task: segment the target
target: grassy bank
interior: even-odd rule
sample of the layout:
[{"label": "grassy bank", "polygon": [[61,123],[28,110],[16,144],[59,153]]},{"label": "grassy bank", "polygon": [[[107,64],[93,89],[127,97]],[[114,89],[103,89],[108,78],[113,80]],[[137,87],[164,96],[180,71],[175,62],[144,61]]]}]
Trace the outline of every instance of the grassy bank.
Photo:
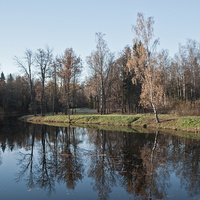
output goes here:
[{"label": "grassy bank", "polygon": [[48,123],[62,123],[81,124],[92,124],[107,125],[126,126],[131,126],[132,123],[140,118],[142,116],[136,115],[106,115],[88,114],[77,114],[75,115],[71,115],[70,117],[70,121],[68,120],[68,116],[64,115],[44,116],[36,116],[32,117],[28,116],[26,120],[30,122],[43,123],[43,122]]},{"label": "grassy bank", "polygon": [[69,124],[67,123],[76,124],[99,125],[105,125],[124,126],[141,127],[157,129],[168,129],[175,130],[188,131],[198,133],[200,133],[200,117],[196,116],[188,116],[166,115],[159,115],[160,122],[159,124],[155,123],[155,119],[153,114],[148,114],[126,115],[108,115],[88,114],[78,114],[74,115],[70,115],[70,121],[68,120],[68,116],[64,115],[44,116],[45,117],[39,116],[31,116],[25,117],[27,122],[42,123],[48,123]]}]

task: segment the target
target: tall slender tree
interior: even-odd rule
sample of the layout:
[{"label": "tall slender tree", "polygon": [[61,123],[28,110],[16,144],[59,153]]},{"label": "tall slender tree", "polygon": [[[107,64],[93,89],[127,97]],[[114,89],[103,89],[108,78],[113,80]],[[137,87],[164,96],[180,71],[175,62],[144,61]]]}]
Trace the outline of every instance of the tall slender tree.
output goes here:
[{"label": "tall slender tree", "polygon": [[109,65],[108,64],[108,60],[109,50],[107,46],[107,44],[103,37],[104,37],[104,34],[100,33],[96,33],[96,38],[97,42],[96,49],[94,52],[93,51],[89,57],[87,57],[87,62],[90,68],[93,72],[93,75],[97,81],[98,86],[99,84],[100,90],[100,107],[101,114],[105,114],[106,110],[106,106],[105,87],[105,78],[107,78],[110,71]]},{"label": "tall slender tree", "polygon": [[[72,48],[68,48],[67,50],[66,48],[64,55],[61,59],[62,63],[61,68],[59,74],[63,81],[64,93],[63,98],[65,103],[64,104],[64,105],[67,109],[66,115],[68,111],[68,118],[70,122],[70,104],[73,104],[74,106],[74,97],[73,99],[74,91],[75,87],[76,77],[80,72],[81,61],[80,57],[77,56]],[[73,82],[72,80],[73,78]]]},{"label": "tall slender tree", "polygon": [[153,36],[154,29],[153,27],[154,21],[152,17],[148,17],[146,21],[143,15],[144,14],[138,13],[137,23],[133,28],[135,32],[136,36],[134,43],[136,44],[136,49],[132,57],[128,62],[128,66],[131,71],[133,68],[136,76],[133,80],[135,82],[136,78],[140,80],[142,84],[141,103],[144,105],[151,105],[153,109],[157,123],[159,123],[159,121],[157,113],[157,105],[162,101],[160,101],[163,95],[163,89],[159,75],[158,68],[156,67],[157,63],[156,64],[157,60],[156,48],[158,41],[157,39],[153,41],[152,42],[154,34]]},{"label": "tall slender tree", "polygon": [[30,89],[31,103],[30,107],[31,109],[31,113],[34,114],[32,113],[36,114],[35,101],[35,96],[33,88],[33,79],[32,75],[33,71],[33,65],[35,60],[33,52],[29,49],[25,49],[27,50],[25,51],[23,61],[19,58],[15,56],[14,59],[16,64],[21,70],[25,75],[28,81]]},{"label": "tall slender tree", "polygon": [[82,65],[81,58],[75,55],[74,59],[74,63],[72,67],[72,102],[71,100],[72,104],[72,113],[73,115],[73,110],[76,105],[76,95],[77,91],[79,88],[77,82],[78,84],[78,78],[80,75],[82,71]]},{"label": "tall slender tree", "polygon": [[38,49],[35,55],[36,64],[40,71],[39,73],[42,85],[41,100],[41,112],[42,116],[44,116],[46,111],[45,110],[45,82],[52,63],[53,53],[52,55],[52,51],[48,46],[44,49]]},{"label": "tall slender tree", "polygon": [[60,62],[58,58],[57,58],[53,61],[52,66],[52,77],[53,81],[52,79],[53,89],[53,95],[52,110],[53,114],[55,111],[56,115],[58,112],[58,87],[57,80],[58,82],[58,77]]}]

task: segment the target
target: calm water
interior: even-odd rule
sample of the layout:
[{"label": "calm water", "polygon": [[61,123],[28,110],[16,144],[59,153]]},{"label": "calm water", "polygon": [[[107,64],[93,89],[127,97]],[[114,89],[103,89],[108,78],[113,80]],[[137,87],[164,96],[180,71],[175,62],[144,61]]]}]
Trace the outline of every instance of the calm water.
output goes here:
[{"label": "calm water", "polygon": [[44,199],[54,199],[58,200],[67,199],[115,199],[195,199],[200,200],[200,140],[184,138],[158,132],[146,134],[142,133],[135,133],[119,132],[79,128],[63,128],[29,124],[18,121],[9,121],[4,119],[0,124],[0,199],[4,200],[23,199],[35,200]]}]

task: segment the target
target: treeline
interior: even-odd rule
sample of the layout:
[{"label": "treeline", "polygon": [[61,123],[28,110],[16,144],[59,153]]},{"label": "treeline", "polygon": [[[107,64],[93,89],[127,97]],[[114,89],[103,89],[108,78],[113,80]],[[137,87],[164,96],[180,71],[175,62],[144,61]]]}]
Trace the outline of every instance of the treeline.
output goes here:
[{"label": "treeline", "polygon": [[6,80],[3,72],[1,73],[0,86],[0,100],[1,112],[8,113],[12,112],[23,113],[30,113],[34,114],[39,113],[43,115],[48,112],[58,113],[59,112],[67,112],[67,109],[87,106],[87,101],[84,92],[84,86],[79,84],[78,80],[80,76],[82,69],[81,59],[77,56],[72,48],[66,49],[63,55],[59,57],[53,58],[52,50],[47,47],[44,49],[39,49],[34,53],[30,50],[26,50],[23,59],[16,57],[14,59],[16,63],[19,67],[23,74],[22,76],[17,76],[15,79],[11,73]]},{"label": "treeline", "polygon": [[11,73],[6,79],[2,71],[0,81],[0,106],[1,112],[10,112],[31,113],[33,114],[40,113],[44,116],[46,112],[54,112],[52,113],[64,112],[69,114],[69,110],[80,107],[87,107],[95,109],[102,114],[117,112],[126,113],[133,113],[154,111],[158,123],[157,111],[164,113],[199,115],[200,83],[200,44],[193,40],[187,40],[186,45],[180,45],[178,53],[174,55],[174,58],[170,58],[167,49],[157,52],[156,48],[159,41],[153,37],[154,30],[153,27],[154,21],[152,17],[146,18],[139,12],[136,24],[133,28],[135,35],[132,46],[128,45],[117,55],[110,51],[102,33],[96,33],[96,48],[86,59],[88,70],[88,75],[87,80],[81,81],[83,67],[81,59],[72,48],[67,48],[63,55],[54,57],[53,52],[49,47],[32,52],[31,50],[26,50],[23,59],[16,57],[14,59],[22,74],[21,76],[14,77]]}]

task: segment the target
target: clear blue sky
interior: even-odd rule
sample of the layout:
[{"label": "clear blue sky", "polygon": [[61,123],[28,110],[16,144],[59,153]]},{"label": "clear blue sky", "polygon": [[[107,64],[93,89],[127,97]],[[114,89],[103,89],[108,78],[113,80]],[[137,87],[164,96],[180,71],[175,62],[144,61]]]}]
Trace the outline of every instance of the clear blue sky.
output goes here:
[{"label": "clear blue sky", "polygon": [[153,15],[155,22],[155,37],[160,39],[159,49],[168,49],[171,56],[178,51],[179,43],[184,44],[187,39],[194,39],[200,43],[200,0],[0,0],[0,71],[3,71],[6,75],[10,73],[20,74],[19,69],[14,65],[13,56],[22,57],[27,48],[35,51],[39,48],[44,48],[45,44],[54,49],[54,55],[62,54],[66,48],[73,48],[77,55],[80,55],[85,66],[86,64],[85,59],[95,48],[95,32],[101,32],[105,34],[105,38],[111,51],[116,53],[122,50],[127,44],[131,45],[134,37],[132,30],[132,26],[136,23],[137,13],[142,12],[146,18]]}]

